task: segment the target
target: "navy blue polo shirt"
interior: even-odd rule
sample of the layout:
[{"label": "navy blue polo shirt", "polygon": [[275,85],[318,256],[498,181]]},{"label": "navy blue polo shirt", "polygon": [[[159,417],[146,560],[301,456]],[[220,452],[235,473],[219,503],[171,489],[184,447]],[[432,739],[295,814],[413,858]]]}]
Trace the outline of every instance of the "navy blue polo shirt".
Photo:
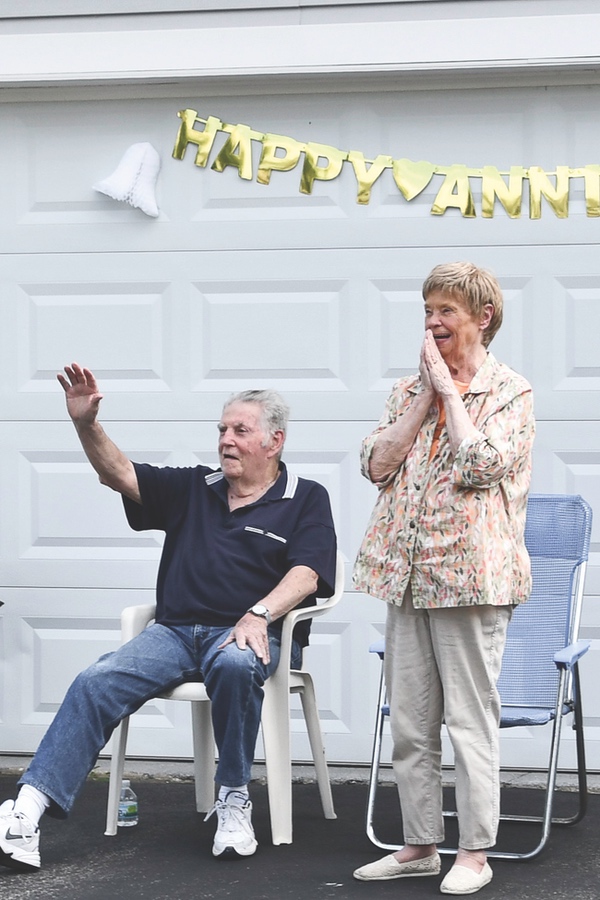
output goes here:
[{"label": "navy blue polo shirt", "polygon": [[[318,596],[325,597],[333,594],[336,557],[336,541],[328,493],[318,483],[290,474],[282,462],[280,476],[266,494],[254,503],[230,511],[227,500],[228,484],[221,471],[202,466],[190,468],[159,467],[134,463],[142,501],[141,505],[125,497],[123,501],[129,525],[136,531],[154,529],[166,532],[158,573],[156,622],[167,625],[204,625],[233,626],[250,607],[264,598],[295,565],[312,567],[319,577],[317,593],[307,598],[301,605],[311,605]],[[300,623],[294,636],[303,645],[308,642],[309,623]],[[282,622],[274,622],[273,627],[280,627]]]}]

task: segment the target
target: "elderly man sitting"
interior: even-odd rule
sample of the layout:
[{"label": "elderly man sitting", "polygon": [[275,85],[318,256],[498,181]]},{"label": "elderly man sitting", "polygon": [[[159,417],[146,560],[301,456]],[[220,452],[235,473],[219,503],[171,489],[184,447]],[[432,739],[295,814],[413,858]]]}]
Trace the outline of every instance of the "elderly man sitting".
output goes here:
[{"label": "elderly man sitting", "polygon": [[[293,607],[312,604],[316,596],[334,592],[336,542],[328,494],[320,484],[291,475],[281,461],[289,411],[279,395],[271,391],[244,391],[226,401],[218,427],[220,469],[159,467],[131,462],[108,437],[97,419],[101,396],[92,372],[74,363],[57,376],[65,392],[68,411],[87,457],[103,483],[122,494],[128,522],[134,530],[159,529],[166,533],[158,574],[156,620],[144,632],[114,652],[106,654],[75,679],[21,782],[17,801],[7,800],[0,807],[0,864],[25,870],[40,868],[38,823],[43,813],[64,819],[98,756],[117,724],[151,698],[187,680],[203,680],[211,700],[214,731],[220,755],[215,779],[221,787],[214,807],[218,821],[213,847],[214,856],[250,856],[257,846],[252,825],[248,785],[260,720],[264,682],[278,664],[281,618]],[[306,622],[296,628],[294,650],[297,663],[309,636]]]}]

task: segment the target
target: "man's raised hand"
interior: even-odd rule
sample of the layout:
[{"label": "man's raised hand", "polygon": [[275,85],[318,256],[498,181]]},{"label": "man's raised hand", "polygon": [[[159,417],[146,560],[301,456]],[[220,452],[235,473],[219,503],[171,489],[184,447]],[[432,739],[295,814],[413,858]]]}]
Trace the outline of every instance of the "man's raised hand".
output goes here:
[{"label": "man's raised hand", "polygon": [[64,367],[67,378],[61,373],[57,374],[57,378],[65,392],[68,412],[74,423],[82,425],[89,425],[93,423],[97,416],[100,402],[103,396],[99,391],[95,378],[92,372],[76,363]]}]

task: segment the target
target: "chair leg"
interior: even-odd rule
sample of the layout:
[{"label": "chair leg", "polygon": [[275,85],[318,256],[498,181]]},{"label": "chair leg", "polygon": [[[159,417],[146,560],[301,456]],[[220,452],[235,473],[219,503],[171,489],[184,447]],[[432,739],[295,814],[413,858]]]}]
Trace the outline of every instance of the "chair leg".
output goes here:
[{"label": "chair leg", "polygon": [[386,716],[384,712],[384,707],[386,703],[386,689],[384,679],[384,673],[382,665],[380,680],[378,703],[378,709],[375,723],[373,747],[366,813],[366,832],[368,837],[374,845],[382,849],[391,850],[398,850],[403,845],[385,843],[379,839],[374,830],[374,810],[379,777],[379,771],[383,732]]},{"label": "chair leg", "polygon": [[277,671],[265,684],[261,719],[267,776],[269,806],[271,822],[272,842],[276,845],[292,843],[292,779],[289,698],[289,690],[287,677],[277,678]]},{"label": "chair leg", "polygon": [[574,726],[576,737],[577,760],[578,770],[578,791],[579,807],[577,815],[573,817],[569,820],[568,824],[574,824],[582,819],[587,812],[588,798],[587,773],[585,747],[583,725],[583,713],[581,701],[581,697],[579,673],[578,665],[575,665],[573,673],[575,681],[574,685],[575,693]]},{"label": "chair leg", "polygon": [[587,776],[583,723],[583,713],[581,699],[579,668],[576,663],[572,670],[573,682],[573,694],[575,699],[573,711],[573,730],[575,730],[577,762],[578,790],[578,804],[577,811],[569,817],[553,818],[551,823],[561,825],[572,825],[580,821],[586,815],[588,799]]},{"label": "chair leg", "polygon": [[195,790],[196,807],[197,811],[206,813],[213,807],[215,795],[215,746],[211,715],[210,703],[206,701],[191,701],[194,760]]},{"label": "chair leg", "polygon": [[329,773],[326,760],[325,751],[313,680],[309,673],[294,673],[302,676],[303,688],[300,692],[300,697],[309,738],[324,815],[328,819],[335,819],[336,815],[333,802]]},{"label": "chair leg", "polygon": [[110,836],[116,835],[117,829],[118,813],[125,758],[129,724],[129,717],[126,717],[115,730],[112,738],[111,753],[111,761],[108,794],[106,826],[105,835]]},{"label": "chair leg", "polygon": [[556,783],[562,723],[562,712],[565,700],[567,677],[566,671],[561,669],[560,674],[555,715],[552,727],[552,732],[545,797],[544,812],[542,817],[514,816],[500,816],[501,821],[541,822],[541,833],[539,841],[536,847],[529,851],[524,853],[513,852],[489,851],[488,856],[493,858],[527,860],[534,858],[544,849],[548,841],[553,820],[552,813]]}]

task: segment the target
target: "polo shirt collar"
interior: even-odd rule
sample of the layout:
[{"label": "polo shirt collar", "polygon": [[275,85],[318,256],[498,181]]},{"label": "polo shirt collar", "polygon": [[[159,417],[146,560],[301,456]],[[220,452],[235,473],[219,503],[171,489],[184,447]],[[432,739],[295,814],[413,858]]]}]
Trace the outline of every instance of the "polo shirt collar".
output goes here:
[{"label": "polo shirt collar", "polygon": [[[269,500],[292,499],[295,495],[298,484],[298,476],[288,472],[287,468],[284,463],[280,461],[279,466],[280,475],[277,480],[260,500],[261,501]],[[205,475],[206,484],[226,502],[228,485],[222,471],[219,469]]]}]

